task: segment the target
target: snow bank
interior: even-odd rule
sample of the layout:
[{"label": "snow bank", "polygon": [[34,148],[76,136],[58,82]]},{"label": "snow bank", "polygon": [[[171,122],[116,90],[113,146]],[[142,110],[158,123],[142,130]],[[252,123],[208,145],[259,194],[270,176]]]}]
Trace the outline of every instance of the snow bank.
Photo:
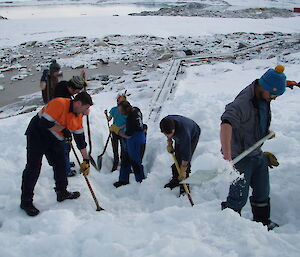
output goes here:
[{"label": "snow bank", "polygon": [[[145,169],[148,173],[147,179],[141,184],[136,184],[132,177],[130,185],[117,189],[111,184],[117,180],[118,172],[110,173],[112,162],[112,151],[110,147],[105,155],[101,174],[92,169],[89,177],[101,204],[107,210],[99,213],[95,211],[95,207],[83,178],[79,176],[69,179],[69,190],[81,190],[82,196],[77,200],[57,203],[55,199],[53,174],[45,160],[35,193],[35,203],[41,211],[40,215],[34,218],[27,217],[18,207],[20,195],[21,176],[26,156],[24,131],[34,113],[21,115],[0,121],[0,137],[2,149],[0,156],[1,169],[0,174],[0,256],[43,256],[93,257],[97,255],[106,256],[163,256],[267,256],[299,256],[300,251],[299,190],[299,160],[298,155],[300,143],[298,112],[300,89],[294,88],[272,103],[273,115],[272,128],[278,136],[264,145],[265,150],[273,151],[279,159],[280,166],[270,172],[271,184],[272,218],[282,226],[270,233],[261,225],[250,221],[251,213],[248,204],[243,211],[242,218],[231,210],[220,211],[220,203],[226,197],[230,180],[228,175],[221,176],[206,184],[192,187],[192,193],[196,206],[192,209],[185,197],[177,198],[178,192],[162,188],[171,175],[172,159],[165,149],[166,139],[159,131],[158,124],[149,122],[149,133],[145,161]],[[219,119],[226,103],[232,100],[238,92],[258,77],[269,67],[274,67],[277,62],[275,58],[268,60],[254,60],[239,64],[226,63],[210,64],[187,68],[181,77],[175,95],[164,106],[161,117],[168,114],[180,114],[188,116],[198,122],[202,129],[202,135],[193,160],[193,170],[214,168],[223,165],[219,141]],[[108,133],[103,110],[115,104],[115,92],[103,92],[93,97],[96,104],[91,109],[91,124],[93,140],[93,156],[101,152]],[[152,89],[144,88],[133,91],[129,99],[135,105],[141,108],[147,118]],[[297,79],[299,75],[298,64],[286,64],[286,73],[289,79]]]}]

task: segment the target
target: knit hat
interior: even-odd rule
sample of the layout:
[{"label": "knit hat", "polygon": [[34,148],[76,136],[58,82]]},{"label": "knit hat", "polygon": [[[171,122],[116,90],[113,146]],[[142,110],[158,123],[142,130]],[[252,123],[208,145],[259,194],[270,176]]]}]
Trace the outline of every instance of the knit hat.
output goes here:
[{"label": "knit hat", "polygon": [[50,71],[51,73],[55,72],[59,72],[61,68],[61,67],[57,62],[56,60],[52,60],[50,66]]},{"label": "knit hat", "polygon": [[262,88],[266,90],[272,94],[277,96],[281,95],[285,92],[286,86],[286,77],[284,73],[283,74],[285,67],[282,65],[277,65],[275,69],[269,69],[259,80],[259,84]]},{"label": "knit hat", "polygon": [[70,79],[71,87],[74,89],[83,89],[85,82],[85,81],[82,77],[78,76],[73,76],[71,80]]}]

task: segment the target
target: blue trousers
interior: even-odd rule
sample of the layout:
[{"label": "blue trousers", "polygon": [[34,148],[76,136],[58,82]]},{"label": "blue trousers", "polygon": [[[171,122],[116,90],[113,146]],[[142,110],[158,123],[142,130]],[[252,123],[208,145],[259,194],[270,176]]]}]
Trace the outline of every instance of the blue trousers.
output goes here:
[{"label": "blue trousers", "polygon": [[70,160],[70,144],[64,141],[64,146],[65,160],[66,168],[66,172],[67,176],[71,171]]},{"label": "blue trousers", "polygon": [[249,188],[250,186],[253,190],[251,198],[251,202],[260,203],[266,203],[269,199],[270,187],[269,180],[268,159],[261,153],[253,157],[246,157],[236,164],[235,167],[241,174],[245,174],[243,179],[238,179],[232,183],[229,190],[229,194],[227,198],[227,206],[232,209],[236,211],[240,211],[244,207],[247,202],[248,197],[249,193]]},{"label": "blue trousers", "polygon": [[123,140],[121,158],[121,167],[120,171],[119,180],[120,181],[127,183],[129,183],[129,177],[132,170],[133,170],[135,177],[136,181],[138,182],[142,182],[142,181],[145,177],[144,172],[144,168],[142,164],[142,158],[143,148],[146,141],[145,135],[143,131],[139,132],[135,132],[132,137],[126,140]]}]

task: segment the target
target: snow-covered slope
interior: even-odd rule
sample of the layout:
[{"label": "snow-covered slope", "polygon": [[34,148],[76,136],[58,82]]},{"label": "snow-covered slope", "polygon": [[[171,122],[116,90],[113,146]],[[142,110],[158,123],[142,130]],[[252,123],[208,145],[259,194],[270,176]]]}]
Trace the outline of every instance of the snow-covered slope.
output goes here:
[{"label": "snow-covered slope", "polygon": [[[230,210],[220,211],[220,203],[226,196],[231,177],[225,174],[221,175],[209,183],[192,187],[192,193],[196,206],[192,208],[185,197],[177,198],[178,192],[162,188],[171,175],[170,166],[173,161],[165,149],[166,140],[160,132],[157,123],[148,122],[149,132],[146,156],[144,162],[148,177],[142,184],[137,184],[132,180],[130,185],[117,189],[111,184],[117,180],[118,173],[109,173],[112,162],[112,152],[110,147],[104,158],[104,164],[101,174],[92,169],[90,180],[101,204],[107,211],[96,213],[93,201],[82,177],[78,176],[69,179],[69,189],[80,190],[83,195],[77,200],[57,203],[53,189],[53,173],[45,161],[39,181],[35,191],[35,203],[41,211],[40,215],[34,218],[27,217],[19,208],[21,174],[25,164],[26,145],[24,131],[34,113],[26,114],[6,119],[0,120],[0,139],[1,143],[0,164],[0,256],[54,256],[74,257],[115,256],[163,256],[271,256],[300,256],[299,187],[299,169],[300,165],[298,156],[300,145],[298,110],[299,106],[300,88],[288,91],[272,104],[273,114],[272,128],[278,136],[264,145],[264,149],[275,152],[281,165],[270,172],[271,184],[272,218],[282,226],[269,233],[262,225],[252,222],[249,204],[245,208],[241,217]],[[174,113],[188,116],[198,122],[202,129],[202,135],[193,160],[193,170],[221,167],[224,163],[219,152],[219,118],[226,103],[232,100],[241,89],[257,78],[269,67],[275,67],[277,59],[269,60],[254,60],[239,64],[226,63],[210,64],[187,68],[181,77],[174,97],[165,103],[161,116]],[[93,150],[95,156],[101,152],[107,135],[107,129],[103,110],[115,105],[115,92],[105,92],[94,96],[95,105],[92,109],[90,118],[94,145]],[[130,90],[130,102],[141,108],[147,118],[152,88]],[[286,64],[286,74],[291,79],[299,79],[299,55],[295,54],[284,59],[294,60]]]}]

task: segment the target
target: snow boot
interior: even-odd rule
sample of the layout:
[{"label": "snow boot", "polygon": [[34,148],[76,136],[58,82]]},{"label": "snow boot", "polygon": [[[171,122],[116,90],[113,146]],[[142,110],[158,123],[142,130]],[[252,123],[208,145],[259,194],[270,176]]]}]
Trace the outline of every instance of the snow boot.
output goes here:
[{"label": "snow boot", "polygon": [[75,163],[74,162],[70,162],[70,167],[73,168],[75,167]]},{"label": "snow boot", "polygon": [[232,208],[230,208],[227,203],[228,202],[223,201],[222,203],[221,201],[221,210],[223,210],[227,208],[229,208],[236,212],[241,216],[241,210],[236,210]]},{"label": "snow boot", "polygon": [[80,193],[76,191],[74,192],[70,192],[66,190],[60,191],[55,190],[57,195],[57,201],[60,202],[61,202],[67,199],[76,199],[80,197]]},{"label": "snow boot", "polygon": [[74,170],[69,170],[71,171],[67,172],[67,177],[71,177],[76,176],[76,171]]},{"label": "snow boot", "polygon": [[179,182],[177,178],[173,178],[168,182],[170,183],[168,183],[163,187],[166,188],[170,188],[171,190],[178,186],[179,186]]},{"label": "snow boot", "polygon": [[41,212],[33,205],[32,201],[22,201],[20,205],[20,208],[24,210],[28,216],[36,216]]},{"label": "snow boot", "polygon": [[117,188],[122,186],[130,184],[127,182],[118,181],[113,184],[116,188]]},{"label": "snow boot", "polygon": [[119,158],[115,159],[114,158],[113,166],[111,172],[112,172],[118,169],[119,162]]},{"label": "snow boot", "polygon": [[261,203],[253,202],[250,197],[250,201],[253,215],[253,221],[262,223],[265,227],[266,226],[269,231],[274,229],[275,228],[280,226],[274,222],[273,223],[270,219],[270,198],[265,202]]}]

